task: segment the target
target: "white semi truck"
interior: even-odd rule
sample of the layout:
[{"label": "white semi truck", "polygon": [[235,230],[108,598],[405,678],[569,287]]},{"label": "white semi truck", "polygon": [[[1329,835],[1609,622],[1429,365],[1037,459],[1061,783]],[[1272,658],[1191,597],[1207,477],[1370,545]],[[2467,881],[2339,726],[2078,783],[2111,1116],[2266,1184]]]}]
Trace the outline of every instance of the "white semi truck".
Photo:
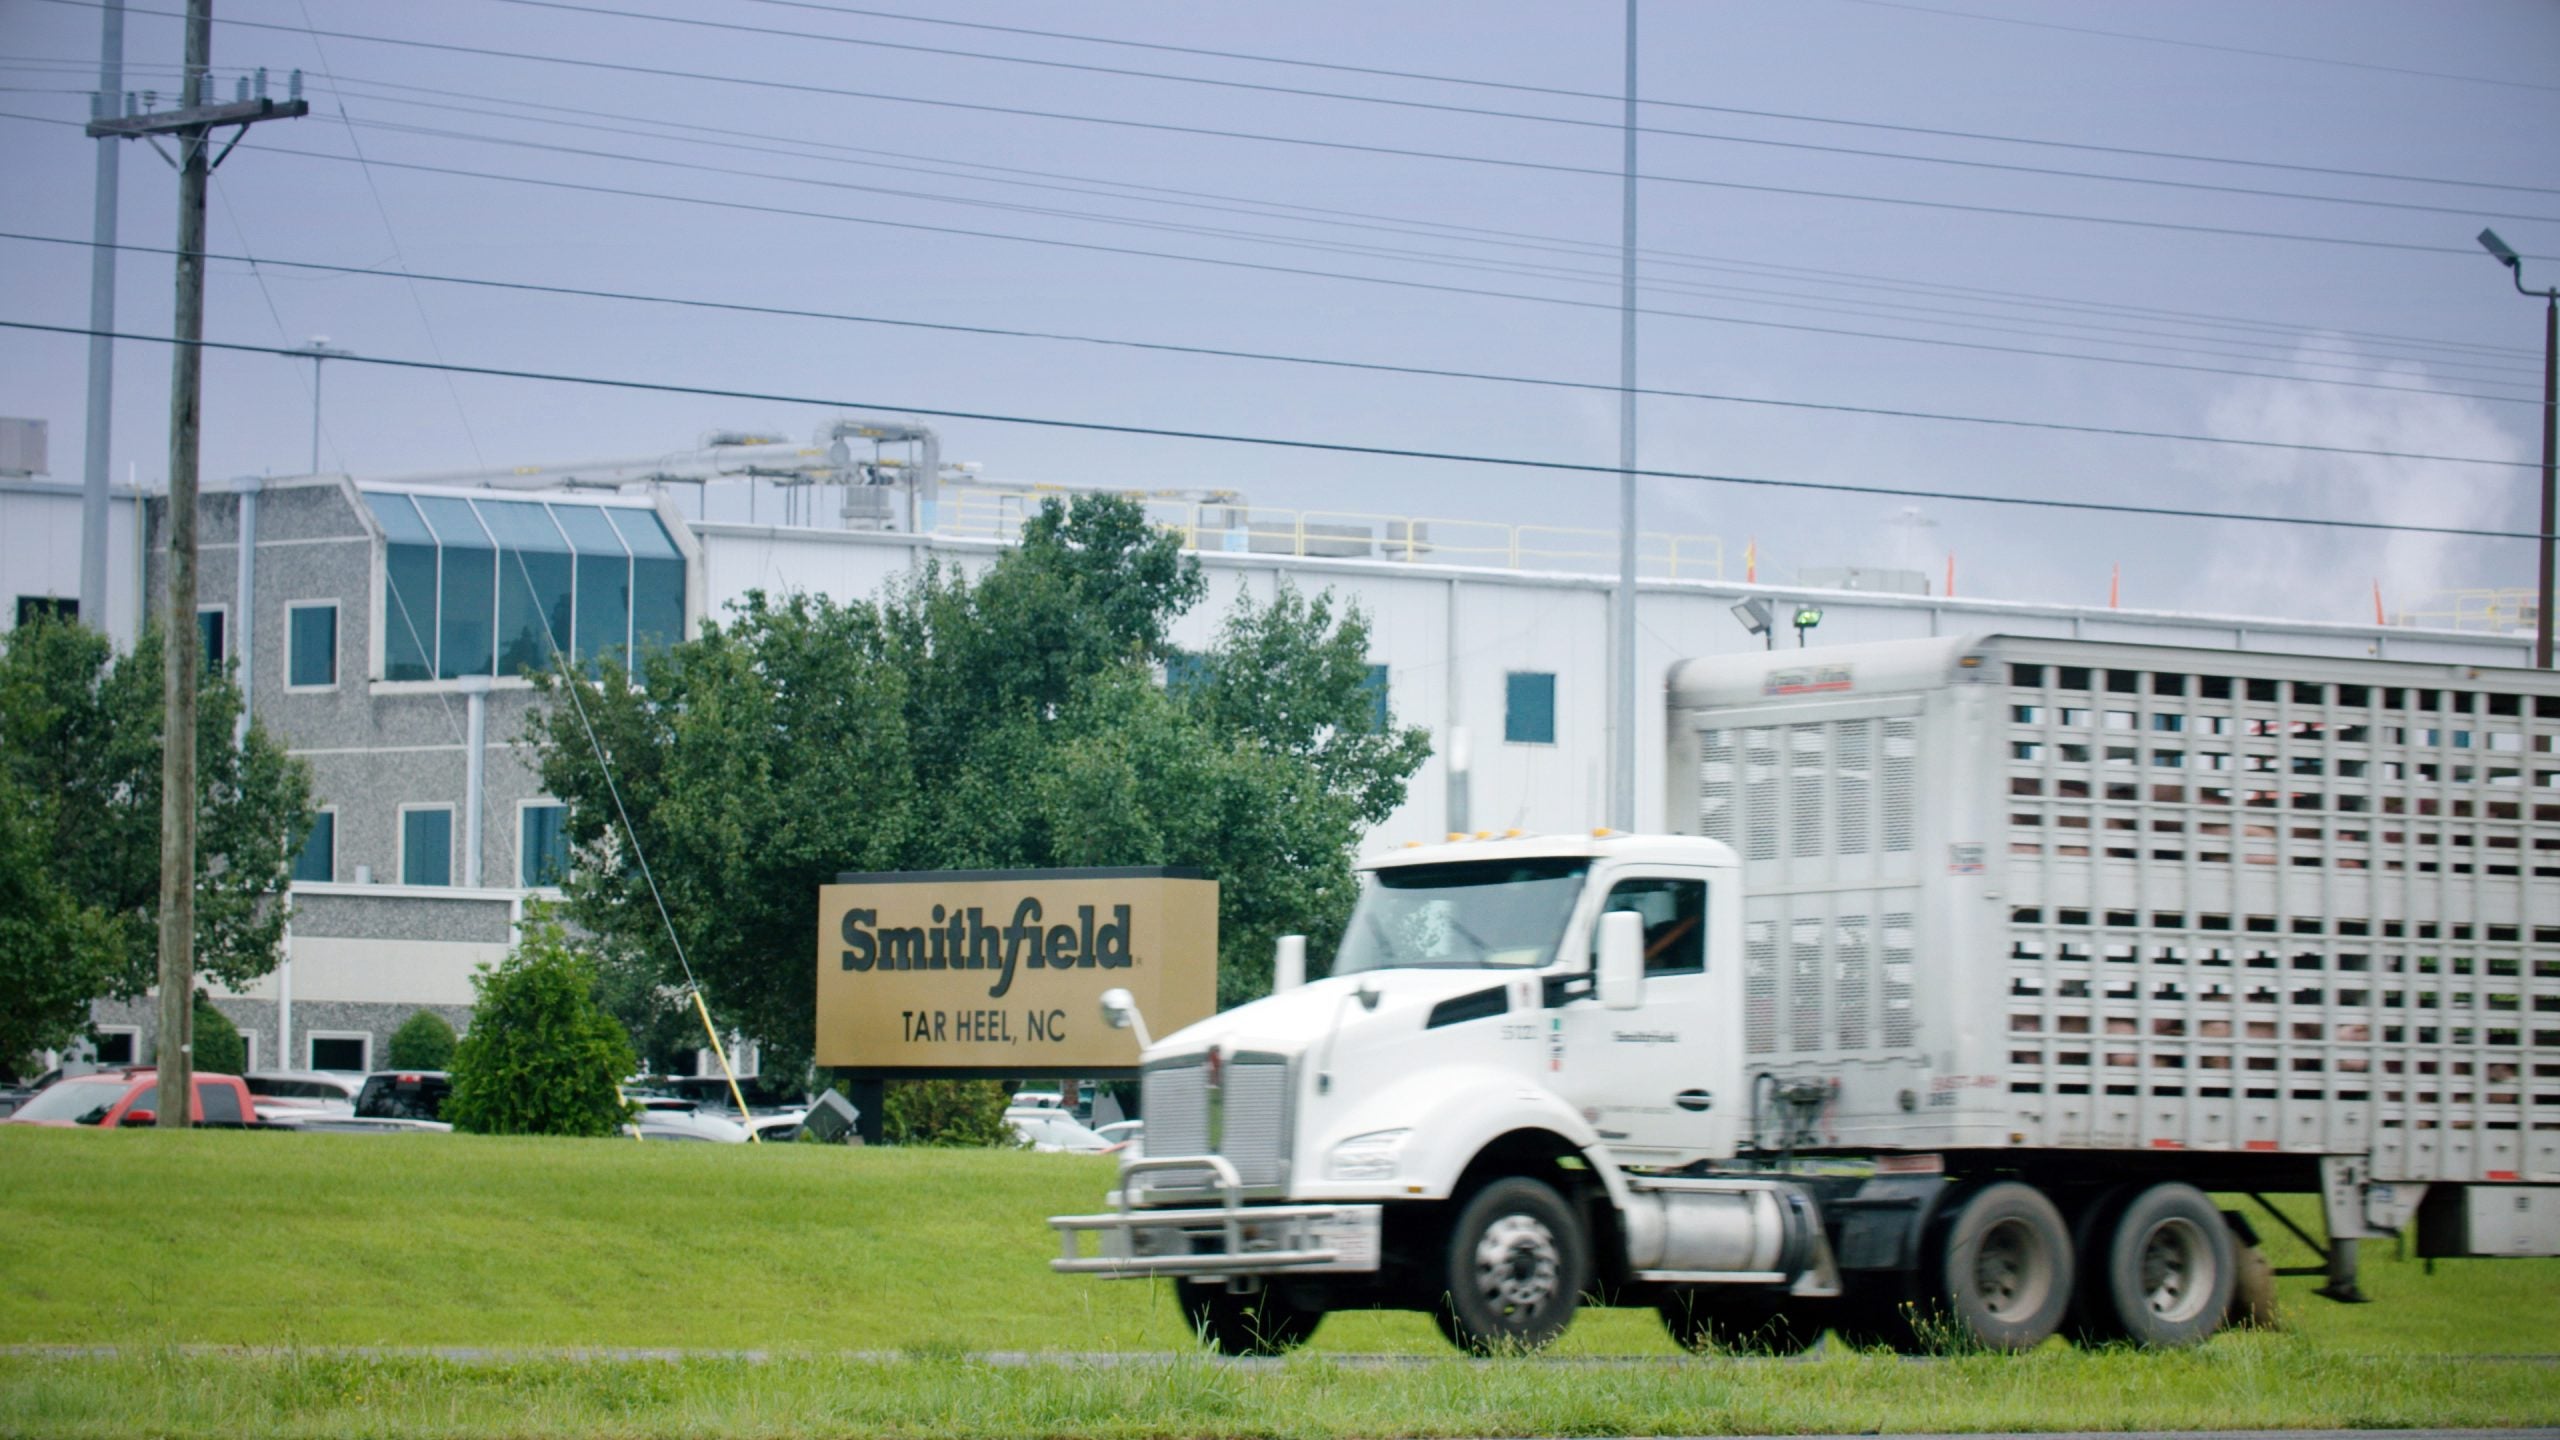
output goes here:
[{"label": "white semi truck", "polygon": [[1422,1309],[1463,1349],[1542,1345],[1585,1303],[1654,1306],[1685,1345],[1798,1347],[1830,1328],[1861,1342],[2029,1347],[2053,1335],[2191,1344],[2220,1326],[2255,1232],[2210,1196],[2318,1195],[2330,1296],[2354,1300],[2356,1242],[2409,1229],[2422,1256],[2560,1255],[2560,680],[2541,672],[1990,636],[1693,660],[1669,676],[1669,836],[1473,837],[1374,858],[1328,978],[1300,984],[1303,959],[1283,941],[1276,994],[1151,1042],[1123,996],[1105,1017],[1140,1026],[1145,1143],[1102,1214],[1057,1217],[1064,1272],[1169,1277],[1199,1333],[1230,1354],[1286,1349],[1337,1308]]}]

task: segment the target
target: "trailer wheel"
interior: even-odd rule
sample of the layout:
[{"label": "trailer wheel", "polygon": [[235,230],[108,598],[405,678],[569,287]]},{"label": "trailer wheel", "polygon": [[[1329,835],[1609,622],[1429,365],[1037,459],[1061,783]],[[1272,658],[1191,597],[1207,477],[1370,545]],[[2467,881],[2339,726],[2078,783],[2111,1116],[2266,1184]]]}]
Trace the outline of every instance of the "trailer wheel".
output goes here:
[{"label": "trailer wheel", "polygon": [[1434,1314],[1444,1333],[1460,1348],[1477,1354],[1543,1348],[1567,1327],[1576,1309],[1587,1272],[1586,1249],[1579,1220],[1550,1186],[1528,1178],[1508,1177],[1489,1182],[1464,1204],[1451,1231],[1445,1254],[1444,1291]]},{"label": "trailer wheel", "polygon": [[1802,1353],[1819,1340],[1825,1327],[1816,1303],[1758,1292],[1718,1293],[1728,1287],[1702,1286],[1674,1286],[1665,1290],[1655,1304],[1670,1337],[1684,1348],[1697,1353],[1758,1353],[1784,1355]]},{"label": "trailer wheel", "polygon": [[1961,1200],[1945,1228],[1932,1300],[1947,1331],[1940,1343],[2013,1351],[2034,1348],[2055,1333],[2067,1315],[2072,1285],[2072,1238],[2059,1209],[2035,1187],[2012,1180],[1984,1185]]},{"label": "trailer wheel", "polygon": [[2164,1348],[2198,1344],[2219,1328],[2229,1307],[2237,1270],[2229,1227],[2208,1197],[2192,1186],[2169,1181],[2132,1195],[2112,1216],[2100,1215],[2090,1235],[2090,1260],[2081,1277],[2088,1291],[2083,1328],[2091,1338],[2125,1338],[2147,1347]]},{"label": "trailer wheel", "polygon": [[1269,1284],[1249,1294],[1232,1294],[1221,1280],[1174,1279],[1176,1303],[1201,1340],[1228,1356],[1263,1356],[1280,1354],[1305,1342],[1315,1331],[1326,1312],[1297,1305],[1282,1298]]}]

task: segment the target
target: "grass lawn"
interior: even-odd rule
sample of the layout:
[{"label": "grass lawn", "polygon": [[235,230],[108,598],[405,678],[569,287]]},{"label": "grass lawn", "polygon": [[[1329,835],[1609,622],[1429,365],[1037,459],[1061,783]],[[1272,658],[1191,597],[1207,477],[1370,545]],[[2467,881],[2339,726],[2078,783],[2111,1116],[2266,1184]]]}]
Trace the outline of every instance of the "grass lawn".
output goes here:
[{"label": "grass lawn", "polygon": [[[0,1433],[1195,1435],[1389,1435],[2059,1428],[2560,1423],[2560,1363],[2441,1358],[2560,1354],[2560,1261],[2443,1262],[2433,1276],[2369,1243],[2363,1283],[2380,1303],[2350,1308],[2308,1297],[2309,1280],[2286,1280],[2284,1334],[2224,1336],[2193,1355],[2081,1354],[2058,1343],[2035,1355],[1913,1365],[1880,1355],[1828,1354],[1806,1363],[1710,1360],[1604,1366],[1456,1361],[1420,1316],[1355,1314],[1330,1318],[1306,1356],[1245,1367],[1198,1359],[1162,1285],[1055,1276],[1047,1214],[1100,1208],[1110,1161],[1025,1154],[205,1132],[100,1134],[0,1127],[0,1344],[120,1346],[120,1359],[0,1358]],[[766,1350],[771,1360],[591,1363],[539,1357],[483,1364],[322,1352],[342,1346],[663,1347]],[[1649,1311],[1586,1311],[1553,1354],[1568,1357],[1675,1357]],[[969,1356],[1002,1352],[1137,1352],[1136,1364],[983,1365]],[[1386,1352],[1435,1357],[1435,1364],[1378,1368],[1335,1357]],[[201,1345],[287,1347],[286,1354],[205,1354]],[[2308,1259],[2270,1239],[2279,1266]]]}]

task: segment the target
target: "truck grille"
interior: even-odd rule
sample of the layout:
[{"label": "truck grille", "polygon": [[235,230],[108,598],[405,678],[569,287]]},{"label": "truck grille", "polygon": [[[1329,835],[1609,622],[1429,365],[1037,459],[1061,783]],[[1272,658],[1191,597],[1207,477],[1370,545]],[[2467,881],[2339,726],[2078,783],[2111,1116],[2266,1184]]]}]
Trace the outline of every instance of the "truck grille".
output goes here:
[{"label": "truck grille", "polygon": [[[1289,1127],[1289,1065],[1279,1057],[1246,1054],[1233,1057],[1223,1066],[1221,1144],[1212,1147],[1207,1066],[1202,1057],[1191,1057],[1148,1068],[1142,1078],[1142,1111],[1146,1124],[1145,1149],[1152,1155],[1167,1156],[1219,1153],[1232,1163],[1246,1188],[1278,1188],[1286,1182]],[[1174,1169],[1149,1176],[1149,1188],[1169,1190],[1204,1189],[1212,1184],[1209,1171]]]}]

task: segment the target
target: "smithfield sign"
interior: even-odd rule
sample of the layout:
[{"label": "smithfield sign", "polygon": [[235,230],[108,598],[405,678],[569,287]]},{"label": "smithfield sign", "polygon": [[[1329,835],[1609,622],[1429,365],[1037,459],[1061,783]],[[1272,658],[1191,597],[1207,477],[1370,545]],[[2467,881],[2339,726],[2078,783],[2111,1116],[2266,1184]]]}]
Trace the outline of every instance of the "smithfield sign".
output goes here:
[{"label": "smithfield sign", "polygon": [[1131,990],[1154,1033],[1164,1034],[1210,1015],[1215,1006],[1218,886],[1191,869],[1135,868],[849,874],[820,890],[817,956],[817,1063],[862,1072],[965,1072],[1044,1076],[1136,1068],[1135,1032],[1109,1029],[1099,1018],[1099,996],[1111,987]]}]

